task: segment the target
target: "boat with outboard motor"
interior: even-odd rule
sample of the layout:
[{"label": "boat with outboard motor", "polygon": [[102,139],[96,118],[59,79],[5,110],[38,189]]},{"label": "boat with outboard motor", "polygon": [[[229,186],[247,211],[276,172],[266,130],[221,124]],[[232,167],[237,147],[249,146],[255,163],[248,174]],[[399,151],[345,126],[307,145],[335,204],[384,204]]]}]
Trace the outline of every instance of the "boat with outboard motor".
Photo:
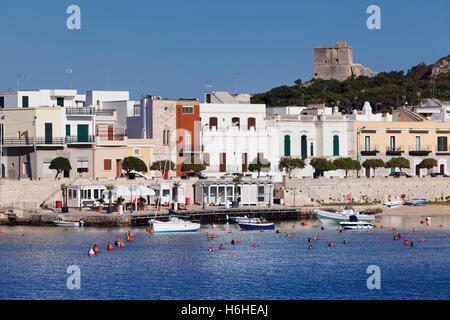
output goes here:
[{"label": "boat with outboard motor", "polygon": [[412,200],[408,201],[405,202],[406,205],[417,206],[424,205],[426,201],[426,199],[422,198],[413,198]]},{"label": "boat with outboard motor", "polygon": [[243,230],[271,230],[275,229],[274,223],[268,222],[263,218],[254,218],[258,220],[247,222],[238,222],[239,227]]},{"label": "boat with outboard motor", "polygon": [[356,215],[352,215],[349,217],[349,221],[343,221],[339,223],[342,228],[345,229],[359,230],[364,229],[371,229],[373,228],[373,224],[367,221],[359,221],[357,216]]},{"label": "boat with outboard motor", "polygon": [[323,223],[331,223],[329,222],[335,223],[346,222],[350,221],[350,216],[355,215],[359,221],[374,221],[375,217],[366,213],[362,211],[357,213],[352,209],[345,209],[341,212],[332,212],[320,210],[312,210],[312,217],[319,219]]},{"label": "boat with outboard motor", "polygon": [[393,208],[401,206],[403,202],[400,200],[396,200],[398,201],[390,201],[383,204],[389,208]]},{"label": "boat with outboard motor", "polygon": [[80,227],[84,226],[84,222],[81,218],[79,221],[69,221],[59,220],[53,221],[53,223],[55,226],[68,227]]},{"label": "boat with outboard motor", "polygon": [[238,223],[247,223],[251,222],[256,223],[261,219],[257,218],[250,218],[246,215],[242,217],[232,217],[228,218],[233,222]]}]

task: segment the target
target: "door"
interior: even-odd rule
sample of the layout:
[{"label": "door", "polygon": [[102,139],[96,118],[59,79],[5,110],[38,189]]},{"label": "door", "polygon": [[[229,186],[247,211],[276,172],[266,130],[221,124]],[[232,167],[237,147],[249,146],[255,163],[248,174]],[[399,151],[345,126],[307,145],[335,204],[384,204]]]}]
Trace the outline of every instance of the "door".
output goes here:
[{"label": "door", "polygon": [[290,137],[289,135],[285,135],[284,140],[284,156],[290,156],[291,152],[290,151]]},{"label": "door", "polygon": [[119,159],[117,159],[116,162],[116,177],[120,177],[121,176],[122,168],[122,161]]},{"label": "door", "polygon": [[88,142],[88,138],[89,126],[86,124],[78,124],[77,127],[77,135],[78,133],[77,141],[80,142]]},{"label": "door", "polygon": [[333,138],[333,156],[339,156],[339,137],[338,135],[334,135]]},{"label": "door", "polygon": [[242,172],[247,172],[248,164],[248,154],[246,153],[242,153]]},{"label": "door", "polygon": [[226,153],[220,153],[220,172],[226,172]]},{"label": "door", "polygon": [[52,123],[45,123],[45,144],[52,144]]},{"label": "door", "polygon": [[369,178],[370,178],[370,168],[368,167],[366,168],[365,169],[366,173],[366,177]]},{"label": "door", "polygon": [[445,165],[444,164],[440,164],[440,173],[444,174],[445,172]]},{"label": "door", "polygon": [[301,157],[303,160],[307,158],[307,139],[306,135],[302,135],[301,140]]},{"label": "door", "polygon": [[113,125],[108,125],[108,140],[111,141],[113,140],[114,136],[114,129]]},{"label": "door", "polygon": [[416,176],[420,176],[420,168],[418,164],[415,166],[415,172]]}]

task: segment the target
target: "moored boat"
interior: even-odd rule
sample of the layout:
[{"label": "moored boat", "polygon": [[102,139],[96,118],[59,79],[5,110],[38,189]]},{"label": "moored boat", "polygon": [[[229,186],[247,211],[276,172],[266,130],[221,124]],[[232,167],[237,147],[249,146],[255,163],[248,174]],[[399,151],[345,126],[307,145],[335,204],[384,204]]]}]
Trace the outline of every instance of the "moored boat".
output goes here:
[{"label": "moored boat", "polygon": [[271,230],[275,229],[274,223],[268,222],[264,219],[257,219],[257,221],[243,222],[238,222],[239,227],[243,230]]},{"label": "moored boat", "polygon": [[400,200],[396,200],[398,201],[390,201],[383,204],[389,208],[393,208],[398,207],[402,205],[402,201]]},{"label": "moored boat", "polygon": [[425,204],[426,200],[427,199],[421,198],[413,198],[412,200],[408,201],[405,202],[406,205],[418,206],[423,205]]},{"label": "moored boat", "polygon": [[151,227],[155,233],[174,232],[194,232],[200,229],[200,224],[192,222],[187,219],[181,219],[177,217],[169,217],[169,221],[161,221],[154,219],[150,219],[148,222]]},{"label": "moored boat", "polygon": [[367,214],[363,212],[355,213],[353,209],[346,209],[341,212],[332,212],[320,210],[312,210],[312,217],[319,219],[323,223],[327,223],[332,222],[336,223],[345,222],[349,221],[350,216],[355,215],[359,221],[375,221],[375,216]]},{"label": "moored boat", "polygon": [[61,220],[53,221],[53,224],[57,226],[66,227],[81,227],[84,225],[84,221],[81,219],[78,221],[67,221]]},{"label": "moored boat", "polygon": [[261,219],[257,218],[250,218],[246,215],[242,217],[230,217],[230,219],[232,222],[239,223],[244,223],[253,222],[255,223],[259,221]]},{"label": "moored boat", "polygon": [[371,229],[373,228],[373,224],[365,221],[347,221],[345,222],[341,222],[340,225],[342,228],[347,229],[357,230],[360,229]]}]

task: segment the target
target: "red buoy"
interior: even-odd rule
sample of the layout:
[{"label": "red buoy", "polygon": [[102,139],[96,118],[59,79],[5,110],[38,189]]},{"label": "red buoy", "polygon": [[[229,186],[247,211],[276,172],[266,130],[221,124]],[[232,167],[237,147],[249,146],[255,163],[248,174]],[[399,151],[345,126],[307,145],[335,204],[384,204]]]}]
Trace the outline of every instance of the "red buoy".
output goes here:
[{"label": "red buoy", "polygon": [[331,247],[333,247],[334,243],[333,245],[333,242],[330,242],[329,245]]},{"label": "red buoy", "polygon": [[317,236],[315,236],[315,240],[319,240],[319,237]]},{"label": "red buoy", "polygon": [[347,244],[347,240],[344,240],[343,243],[346,244]]},{"label": "red buoy", "polygon": [[422,236],[421,241],[422,242],[424,242],[424,238]]},{"label": "red buoy", "polygon": [[311,250],[312,250],[312,245],[309,245],[308,249]]},{"label": "red buoy", "polygon": [[223,244],[221,243],[219,248],[222,249],[224,248]]},{"label": "red buoy", "polygon": [[415,232],[415,228],[413,226],[412,231],[413,232]]},{"label": "red buoy", "polygon": [[397,231],[397,229],[393,227],[392,228],[393,231]]},{"label": "red buoy", "polygon": [[280,233],[280,230],[278,229],[277,228],[276,233]]},{"label": "red buoy", "polygon": [[402,238],[402,234],[400,233],[398,233],[398,237],[401,238]]},{"label": "red buoy", "polygon": [[113,249],[113,247],[110,241],[107,247],[107,250],[110,251],[114,250]]},{"label": "red buoy", "polygon": [[93,248],[93,249],[95,253],[99,253],[100,250],[99,249],[97,245],[95,244]]},{"label": "red buoy", "polygon": [[325,227],[323,226],[322,225],[321,230],[325,230]]},{"label": "red buoy", "polygon": [[410,241],[412,242],[410,243],[411,247],[414,247],[414,245],[415,247],[414,242]]},{"label": "red buoy", "polygon": [[398,240],[398,236],[396,234],[394,237],[394,240]]},{"label": "red buoy", "polygon": [[150,227],[146,227],[146,232],[150,232]]},{"label": "red buoy", "polygon": [[253,245],[253,247],[256,247],[256,242],[254,242]]},{"label": "red buoy", "polygon": [[237,243],[240,243],[240,241],[238,237],[236,240]]},{"label": "red buoy", "polygon": [[404,244],[407,245],[408,243],[408,242],[405,238]]}]

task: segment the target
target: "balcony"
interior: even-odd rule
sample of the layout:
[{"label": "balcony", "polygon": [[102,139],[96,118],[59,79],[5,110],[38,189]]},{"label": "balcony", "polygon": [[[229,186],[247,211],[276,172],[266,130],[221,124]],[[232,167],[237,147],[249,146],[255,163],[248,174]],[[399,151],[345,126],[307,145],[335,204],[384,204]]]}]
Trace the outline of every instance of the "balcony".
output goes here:
[{"label": "balcony", "polygon": [[399,156],[404,152],[403,147],[392,147],[388,146],[387,148],[386,146],[386,155],[391,156]]},{"label": "balcony", "polygon": [[126,145],[127,143],[127,136],[124,134],[98,134],[100,135],[96,135],[96,141],[97,145],[111,146]]},{"label": "balcony", "polygon": [[83,115],[88,115],[86,116],[95,115],[104,115],[111,116],[113,115],[115,110],[113,109],[101,109],[97,107],[67,107],[69,108],[65,108],[66,112],[66,115],[76,115],[74,116]]},{"label": "balcony", "polygon": [[361,152],[361,156],[376,156],[377,153],[379,153],[379,146],[377,145],[372,146],[369,148],[367,148],[363,145],[360,150],[362,150]]},{"label": "balcony", "polygon": [[414,156],[426,156],[430,153],[432,152],[432,146],[428,145],[424,146],[419,146],[419,147],[412,145],[414,146],[409,146],[409,155]]},{"label": "balcony", "polygon": [[[36,142],[35,140],[36,145],[55,145],[76,144],[90,144],[95,142],[95,136],[67,136],[65,137],[36,137]],[[5,146],[34,146],[34,138],[15,138],[5,137],[1,143]]]}]

